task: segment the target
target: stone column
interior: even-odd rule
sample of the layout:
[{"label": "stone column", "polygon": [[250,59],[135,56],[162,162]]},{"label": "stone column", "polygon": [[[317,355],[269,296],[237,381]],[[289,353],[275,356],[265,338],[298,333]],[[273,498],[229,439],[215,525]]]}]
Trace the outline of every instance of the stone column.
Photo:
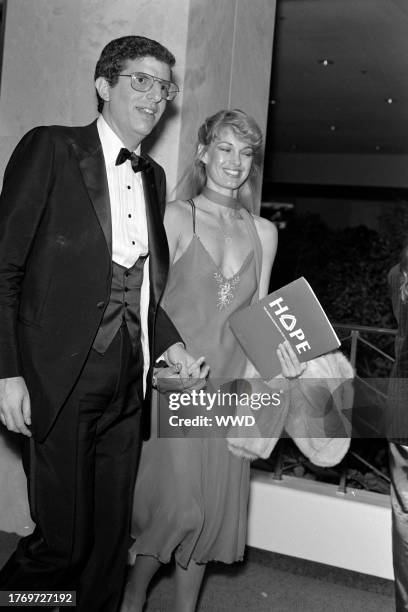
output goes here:
[{"label": "stone column", "polygon": [[276,0],[155,0],[30,0],[11,0],[7,8],[0,103],[0,175],[18,139],[33,126],[44,124],[86,125],[97,115],[93,81],[94,67],[103,46],[113,38],[130,34],[139,34],[158,40],[172,51],[177,59],[175,77],[181,88],[181,94],[168,107],[164,120],[149,140],[149,151],[167,171],[169,197],[175,197],[176,184],[189,160],[199,124],[207,116],[222,108],[241,108],[254,116],[265,132],[266,128]]},{"label": "stone column", "polygon": [[208,0],[204,2],[200,0],[191,0],[190,5],[188,37],[186,48],[188,60],[185,73],[183,87],[184,94],[181,112],[181,132],[178,163],[178,179],[190,161],[198,127],[206,117],[223,108],[241,108],[256,119],[264,133],[266,133],[275,13],[275,0],[257,0],[250,2],[243,0]]}]

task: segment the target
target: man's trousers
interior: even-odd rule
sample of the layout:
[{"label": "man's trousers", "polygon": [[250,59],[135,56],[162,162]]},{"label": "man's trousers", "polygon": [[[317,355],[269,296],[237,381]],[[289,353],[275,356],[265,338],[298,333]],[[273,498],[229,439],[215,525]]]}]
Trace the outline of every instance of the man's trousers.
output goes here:
[{"label": "man's trousers", "polygon": [[80,377],[45,441],[40,443],[27,439],[24,456],[24,461],[29,483],[30,510],[36,527],[33,533],[19,542],[18,548],[0,572],[0,590],[77,590],[77,610],[84,612],[115,612],[118,607],[124,580],[133,492],[140,447],[140,417],[141,413],[143,358],[141,349],[134,355],[126,327],[122,327],[104,355],[91,350]]}]

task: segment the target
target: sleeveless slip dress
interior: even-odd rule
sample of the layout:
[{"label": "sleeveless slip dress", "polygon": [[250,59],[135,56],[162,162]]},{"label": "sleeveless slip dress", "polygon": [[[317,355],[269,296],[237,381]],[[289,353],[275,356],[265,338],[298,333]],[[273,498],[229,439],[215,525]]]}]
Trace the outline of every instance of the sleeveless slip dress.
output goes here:
[{"label": "sleeveless slip dress", "polygon": [[[131,533],[135,541],[130,550],[130,563],[140,554],[153,556],[164,563],[168,563],[173,554],[180,565],[186,568],[191,558],[198,564],[214,560],[229,563],[242,559],[245,547],[249,490],[250,462],[230,453],[224,438],[152,438],[143,446],[135,490]],[[253,248],[244,260],[239,271],[233,277],[225,278],[195,231],[195,204],[190,200],[192,207],[193,237],[187,249],[171,267],[162,305],[180,333],[190,353],[196,357],[204,354],[210,367],[210,378],[236,379],[244,375],[247,359],[231,330],[228,321],[233,312],[249,305],[257,295],[258,287],[260,245],[251,215],[244,210],[243,215]]]}]

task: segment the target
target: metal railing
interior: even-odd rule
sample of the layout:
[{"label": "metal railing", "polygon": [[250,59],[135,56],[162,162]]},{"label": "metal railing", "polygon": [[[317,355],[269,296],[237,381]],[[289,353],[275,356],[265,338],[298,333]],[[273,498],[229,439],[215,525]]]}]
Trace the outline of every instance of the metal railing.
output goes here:
[{"label": "metal railing", "polygon": [[[386,398],[386,393],[370,383],[368,377],[359,375],[359,364],[358,360],[360,347],[363,346],[373,351],[376,357],[380,356],[383,361],[391,367],[395,358],[373,342],[364,336],[371,335],[395,337],[397,330],[393,329],[374,327],[355,324],[333,324],[336,330],[342,343],[343,349],[347,347],[347,342],[350,341],[349,350],[349,359],[356,373],[356,377],[362,385],[375,392],[379,397]],[[371,472],[389,484],[390,478],[369,461],[355,451],[349,450],[349,451],[342,463],[342,467],[339,478],[338,492],[344,495],[347,491],[347,485],[350,457],[354,457],[358,462],[369,468]],[[285,451],[285,440],[282,439],[271,456],[272,462],[267,461],[272,469],[274,479],[281,480],[284,472],[302,465],[308,461],[305,457],[294,461],[288,461],[285,465],[284,449]],[[363,487],[365,483],[361,483]]]},{"label": "metal railing", "polygon": [[364,338],[361,334],[364,333],[372,333],[391,336],[396,336],[398,330],[394,329],[382,328],[352,324],[334,324],[333,327],[340,332],[349,332],[347,336],[339,337],[342,343],[350,339],[351,341],[351,345],[349,359],[355,369],[357,365],[357,357],[358,343],[359,341],[372,349],[386,359],[394,363],[394,358],[383,351],[378,347]]}]

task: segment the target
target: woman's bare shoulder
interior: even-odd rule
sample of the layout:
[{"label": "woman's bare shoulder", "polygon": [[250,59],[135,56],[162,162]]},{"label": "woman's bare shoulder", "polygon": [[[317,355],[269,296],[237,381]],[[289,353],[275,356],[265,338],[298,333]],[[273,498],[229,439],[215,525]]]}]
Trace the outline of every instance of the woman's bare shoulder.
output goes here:
[{"label": "woman's bare shoulder", "polygon": [[276,225],[272,222],[264,218],[257,215],[252,215],[255,223],[256,228],[261,240],[265,239],[269,241],[272,240],[277,240],[278,231]]},{"label": "woman's bare shoulder", "polygon": [[173,222],[183,222],[190,218],[191,218],[191,206],[189,202],[184,200],[174,200],[167,203],[165,211],[165,220]]}]

